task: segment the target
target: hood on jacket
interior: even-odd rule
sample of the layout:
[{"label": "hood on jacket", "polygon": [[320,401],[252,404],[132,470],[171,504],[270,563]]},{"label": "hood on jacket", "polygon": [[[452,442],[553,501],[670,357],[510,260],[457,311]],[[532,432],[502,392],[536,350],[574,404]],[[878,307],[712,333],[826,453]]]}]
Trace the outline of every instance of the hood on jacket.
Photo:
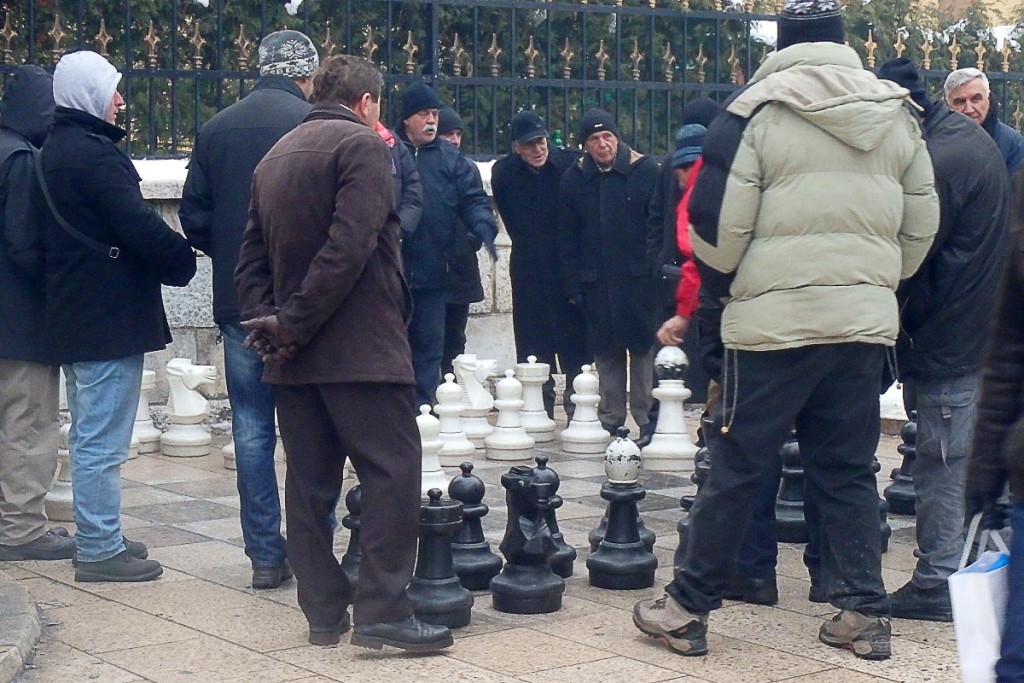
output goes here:
[{"label": "hood on jacket", "polygon": [[48,72],[36,65],[25,65],[18,68],[7,84],[3,101],[0,105],[0,126],[14,131],[27,139],[36,147],[41,147],[53,123],[55,106],[53,92],[53,80]]},{"label": "hood on jacket", "polygon": [[903,102],[910,92],[890,81],[880,80],[872,73],[863,69],[859,56],[852,48],[832,43],[800,43],[773,53],[755,73],[748,87],[726,109],[743,118],[748,118],[762,105],[773,102],[783,105],[805,120],[830,134],[849,146],[862,151],[874,150],[882,141],[897,118],[902,115]]},{"label": "hood on jacket", "polygon": [[104,120],[118,84],[122,76],[113,65],[97,53],[89,51],[81,51],[64,55],[55,67],[53,84],[54,98],[57,105],[86,112],[91,115]]}]

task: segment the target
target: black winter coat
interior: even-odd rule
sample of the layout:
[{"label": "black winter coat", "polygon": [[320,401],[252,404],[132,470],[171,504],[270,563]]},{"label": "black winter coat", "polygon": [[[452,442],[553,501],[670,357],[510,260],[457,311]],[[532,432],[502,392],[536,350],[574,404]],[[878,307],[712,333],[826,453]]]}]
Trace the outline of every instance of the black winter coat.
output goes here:
[{"label": "black winter coat", "polygon": [[390,149],[392,160],[392,175],[394,188],[395,206],[401,221],[401,232],[403,239],[413,233],[418,225],[422,216],[423,206],[423,190],[415,160],[405,144],[395,136]]},{"label": "black winter coat", "polygon": [[982,124],[984,129],[994,141],[1004,162],[1007,173],[1011,178],[1024,164],[1024,136],[1003,122],[999,118],[997,105],[994,98],[990,96],[990,106],[988,114]]},{"label": "black winter coat", "polygon": [[38,66],[23,66],[8,83],[7,99],[0,129],[0,358],[41,362],[50,361],[45,323],[45,292],[43,235],[30,201],[30,196],[34,175],[34,154],[38,146],[42,145],[53,122],[54,105],[51,76]]},{"label": "black winter coat", "polygon": [[[455,235],[449,255],[447,287],[449,304],[468,304],[483,301],[484,295],[477,252],[484,242],[468,229],[461,220],[457,222]],[[475,163],[470,164],[482,187],[478,169]]]},{"label": "black winter coat", "polygon": [[567,299],[581,301],[587,325],[588,350],[596,355],[623,347],[637,352],[649,350],[654,341],[655,324],[652,267],[647,258],[647,211],[655,185],[659,166],[655,159],[636,153],[620,140],[616,158],[610,170],[603,173],[590,156],[586,155],[567,170],[561,181],[560,254],[563,266],[564,288]]},{"label": "black winter coat", "polygon": [[931,108],[923,123],[926,141],[932,161],[940,204],[940,226],[928,256],[918,271],[898,289],[901,312],[901,331],[897,344],[897,367],[901,379],[923,381],[946,379],[973,373],[980,367],[997,297],[1005,244],[1005,228],[1009,197],[1009,183],[1003,162],[992,139],[973,121],[937,102]]},{"label": "black winter coat", "polygon": [[240,319],[237,293],[232,280],[243,233],[248,218],[253,170],[268,150],[285,134],[301,123],[311,107],[294,81],[283,76],[271,75],[259,79],[251,92],[241,100],[218,113],[201,128],[190,162],[179,211],[179,218],[184,232],[193,246],[211,257],[213,264],[213,319],[219,324],[237,323]]},{"label": "black winter coat", "polygon": [[517,154],[511,154],[496,162],[492,170],[491,184],[495,203],[512,242],[510,261],[510,275],[513,294],[513,322],[517,356],[523,360],[530,354],[546,357],[572,349],[583,348],[584,324],[578,308],[570,305],[561,293],[563,285],[562,265],[558,250],[559,210],[559,184],[565,171],[580,158],[580,153],[550,146],[548,161],[539,171],[533,171]]},{"label": "black winter coat", "polygon": [[454,145],[440,138],[418,148],[414,147],[399,129],[399,135],[416,162],[423,188],[423,212],[417,229],[403,240],[402,252],[405,275],[411,289],[447,289],[450,254],[454,246],[458,220],[461,219],[467,230],[487,245],[492,253],[497,230],[493,212],[475,167]]},{"label": "black winter coat", "polygon": [[655,281],[656,301],[657,312],[661,318],[666,312],[670,318],[675,313],[675,298],[679,277],[678,271],[673,274],[666,273],[665,266],[679,268],[683,261],[678,245],[676,208],[682,196],[671,162],[671,153],[662,160],[648,213],[647,231],[647,251],[649,261],[653,264],[652,275]]},{"label": "black winter coat", "polygon": [[46,254],[47,325],[57,363],[118,359],[161,349],[172,340],[163,307],[160,285],[185,286],[196,273],[195,256],[186,239],[174,231],[142,197],[139,177],[129,157],[115,145],[125,134],[124,130],[79,110],[57,107],[54,128],[41,150],[43,174],[56,208],[70,225],[93,240],[119,248],[121,254],[115,259],[97,252],[70,235],[54,219],[41,195],[38,183],[33,186],[33,205],[45,230]]}]

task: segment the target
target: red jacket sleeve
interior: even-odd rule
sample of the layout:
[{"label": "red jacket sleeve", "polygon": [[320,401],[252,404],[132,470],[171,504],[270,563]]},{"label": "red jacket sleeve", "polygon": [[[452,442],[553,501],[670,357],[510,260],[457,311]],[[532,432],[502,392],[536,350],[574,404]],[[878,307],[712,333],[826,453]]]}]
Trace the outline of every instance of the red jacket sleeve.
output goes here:
[{"label": "red jacket sleeve", "polygon": [[684,260],[681,269],[681,275],[676,292],[676,314],[687,319],[692,318],[698,306],[699,299],[700,277],[695,263],[693,259],[693,252],[688,230],[689,226],[689,219],[687,207],[703,160],[699,158],[694,165],[685,190],[676,209],[677,223],[677,243]]}]

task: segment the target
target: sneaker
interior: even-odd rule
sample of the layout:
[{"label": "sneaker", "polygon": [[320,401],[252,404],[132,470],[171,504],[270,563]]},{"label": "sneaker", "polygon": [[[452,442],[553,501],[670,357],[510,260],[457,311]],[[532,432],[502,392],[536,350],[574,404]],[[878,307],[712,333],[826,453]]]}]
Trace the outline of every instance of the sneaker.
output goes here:
[{"label": "sneaker", "polygon": [[327,626],[315,626],[311,625],[309,629],[308,642],[313,645],[324,646],[333,646],[339,644],[341,635],[348,632],[351,627],[350,617],[346,609],[338,624]]},{"label": "sneaker", "polygon": [[[138,559],[148,559],[148,548],[144,543],[130,540],[125,537],[122,538],[126,550],[130,555]],[[71,563],[75,568],[79,564],[77,559],[73,558]]]},{"label": "sneaker", "polygon": [[722,597],[726,599],[735,600],[758,605],[774,605],[778,603],[779,597],[776,577],[765,579],[740,577],[735,577],[728,581],[722,591]]},{"label": "sneaker", "polygon": [[890,595],[892,616],[898,618],[942,622],[953,622],[953,617],[948,584],[944,583],[929,589],[920,588],[909,582]]},{"label": "sneaker", "polygon": [[842,610],[829,621],[824,622],[819,631],[819,641],[833,647],[849,649],[859,658],[870,660],[883,660],[891,657],[891,627],[889,618],[870,617],[852,610]]},{"label": "sneaker", "polygon": [[293,573],[286,559],[281,565],[269,567],[259,567],[253,569],[252,578],[252,588],[258,590],[265,590],[276,589],[293,577]]},{"label": "sneaker", "polygon": [[707,654],[707,616],[694,614],[686,610],[667,594],[660,599],[637,602],[633,608],[633,622],[640,631],[659,640],[673,650],[685,656],[699,656]]},{"label": "sneaker", "polygon": [[73,558],[75,551],[75,544],[74,540],[63,527],[56,527],[46,531],[41,537],[29,542],[18,546],[0,544],[0,561],[45,560],[61,560]]},{"label": "sneaker", "polygon": [[401,620],[371,624],[355,625],[351,639],[352,645],[374,649],[380,649],[385,645],[413,652],[434,652],[451,646],[454,642],[451,632],[447,627],[425,623],[413,616]]},{"label": "sneaker", "polygon": [[140,559],[135,557],[126,550],[110,558],[97,562],[78,562],[75,573],[75,581],[80,582],[139,582],[153,580],[162,575],[162,566],[156,560]]}]

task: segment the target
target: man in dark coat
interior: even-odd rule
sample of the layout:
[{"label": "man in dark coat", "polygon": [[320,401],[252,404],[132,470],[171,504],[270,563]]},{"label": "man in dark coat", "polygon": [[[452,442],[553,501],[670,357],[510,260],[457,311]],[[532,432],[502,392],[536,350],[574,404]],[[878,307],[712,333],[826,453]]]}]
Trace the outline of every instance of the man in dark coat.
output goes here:
[{"label": "man in dark coat", "polygon": [[581,309],[586,321],[588,350],[594,354],[600,376],[599,417],[605,429],[612,433],[626,421],[627,362],[629,370],[630,411],[641,431],[648,422],[652,396],[654,325],[653,282],[646,250],[646,218],[659,167],[656,161],[635,151],[621,141],[612,116],[601,109],[591,109],[581,120],[579,137],[586,154],[566,171],[561,181],[560,253],[566,298]]},{"label": "man in dark coat", "polygon": [[270,33],[260,42],[260,78],[249,95],[215,115],[201,129],[190,161],[179,212],[180,223],[191,244],[211,257],[213,265],[213,313],[224,343],[225,371],[231,409],[241,527],[246,553],[253,567],[252,586],[256,589],[273,589],[292,576],[286,558],[274,457],[276,443],[273,388],[260,382],[263,365],[255,351],[242,347],[246,333],[239,325],[240,317],[233,275],[250,204],[252,172],[268,150],[286,133],[299,124],[309,111],[308,97],[312,90],[312,75],[319,64],[318,53],[309,38],[300,32],[287,30]]},{"label": "man in dark coat", "polygon": [[54,359],[63,365],[72,420],[70,437],[76,535],[76,581],[145,581],[157,578],[163,570],[158,562],[148,559],[144,544],[124,541],[120,523],[120,465],[126,460],[140,394],[144,353],[163,349],[172,340],[162,302],[161,285],[185,286],[196,272],[195,256],[186,239],[167,225],[141,195],[140,178],[128,156],[115,145],[127,132],[113,123],[124,101],[116,88],[121,76],[107,60],[92,51],[81,51],[62,56],[54,72],[55,125],[40,152],[42,183],[34,183],[32,200],[43,224],[46,247],[46,325]]},{"label": "man in dark coat", "polygon": [[915,492],[918,560],[911,580],[891,595],[893,617],[939,621],[953,621],[947,578],[958,569],[963,543],[963,492],[986,336],[996,302],[1006,240],[1005,231],[1010,184],[994,141],[967,117],[950,110],[943,102],[929,102],[915,65],[905,58],[888,62],[879,69],[879,78],[887,78],[910,90],[913,101],[922,108],[925,138],[932,161],[940,204],[940,227],[928,255],[918,272],[900,286],[901,333],[896,348],[900,379],[912,386],[917,410],[917,455],[912,473]]},{"label": "man in dark coat", "polygon": [[[585,326],[580,309],[569,304],[564,297],[551,295],[562,288],[562,267],[558,251],[559,183],[564,172],[581,157],[579,153],[550,145],[546,125],[542,118],[532,111],[522,111],[513,116],[511,122],[512,153],[496,162],[492,169],[491,182],[494,200],[512,242],[512,249],[509,263],[513,300],[513,323],[517,360],[524,363],[531,354],[565,375],[566,384],[562,402],[570,417],[575,406],[568,399],[572,394],[572,381],[589,360],[586,349]],[[553,417],[555,397],[553,378],[543,386],[544,405],[549,417]]]},{"label": "man in dark coat", "polygon": [[996,144],[1009,176],[1013,176],[1024,163],[1024,136],[1000,120],[991,92],[988,78],[983,71],[971,67],[954,70],[948,75],[944,83],[945,100],[950,108],[967,116],[986,131]]},{"label": "man in dark coat", "polygon": [[39,66],[21,66],[8,81],[0,111],[0,292],[0,418],[0,561],[70,559],[74,553],[74,539],[47,529],[44,498],[53,480],[57,457],[59,369],[49,357],[45,326],[45,289],[42,234],[30,202],[36,149],[42,145],[53,122],[54,107],[52,77]]},{"label": "man in dark coat", "polygon": [[[410,409],[414,380],[406,327],[412,301],[401,273],[399,218],[392,198],[391,155],[373,128],[379,117],[383,78],[374,64],[356,57],[336,56],[328,59],[313,78],[316,105],[303,123],[275,144],[255,170],[252,203],[235,274],[245,328],[254,330],[248,340],[266,361],[264,381],[275,385],[280,427],[289,462],[285,482],[288,551],[298,584],[298,603],[310,625],[309,642],[334,646],[351,625],[347,607],[354,602],[352,644],[376,648],[386,645],[417,651],[433,651],[452,645],[451,631],[416,620],[405,589],[413,573],[418,533],[421,458],[419,433]],[[340,495],[344,464],[349,457],[359,473],[362,493],[362,557],[358,586],[351,585],[333,552],[332,513]]]},{"label": "man in dark coat", "polygon": [[415,158],[423,187],[424,199],[423,215],[414,233],[403,241],[402,250],[405,272],[415,303],[409,334],[416,380],[416,405],[434,404],[443,353],[450,259],[460,219],[467,232],[487,247],[492,256],[496,258],[494,242],[497,232],[494,216],[476,168],[453,144],[437,137],[438,112],[441,106],[434,91],[424,83],[413,83],[403,93],[401,120],[397,128],[397,134]]}]

